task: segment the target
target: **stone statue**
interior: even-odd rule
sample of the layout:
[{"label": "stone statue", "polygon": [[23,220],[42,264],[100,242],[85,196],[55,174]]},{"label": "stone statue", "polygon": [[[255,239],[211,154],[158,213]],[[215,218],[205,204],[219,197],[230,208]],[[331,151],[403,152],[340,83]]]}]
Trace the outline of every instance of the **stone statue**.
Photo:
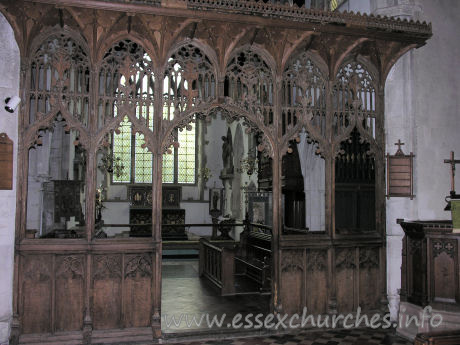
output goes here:
[{"label": "stone statue", "polygon": [[222,136],[222,137],[223,142],[222,147],[223,171],[221,172],[225,175],[226,174],[232,174],[233,172],[233,158],[232,151],[233,151],[232,147],[231,132],[229,132],[226,136]]},{"label": "stone statue", "polygon": [[213,192],[212,203],[213,207],[211,208],[214,210],[218,210],[219,193],[219,192],[214,191],[216,192]]}]

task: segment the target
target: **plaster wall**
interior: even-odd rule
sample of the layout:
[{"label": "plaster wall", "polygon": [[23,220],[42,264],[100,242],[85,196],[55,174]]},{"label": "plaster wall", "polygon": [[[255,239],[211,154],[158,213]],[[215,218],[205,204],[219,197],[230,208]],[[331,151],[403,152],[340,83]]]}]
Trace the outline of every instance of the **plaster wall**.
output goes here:
[{"label": "plaster wall", "polygon": [[[402,57],[395,65],[388,76],[385,87],[385,119],[386,149],[388,153],[393,154],[397,151],[394,143],[401,139],[405,144],[402,148],[405,153],[413,152],[415,156],[414,167],[414,201],[407,198],[390,198],[387,202],[387,220],[386,224],[387,236],[387,276],[388,298],[393,319],[397,316],[399,301],[399,289],[401,285],[401,255],[403,232],[401,228],[396,222],[397,218],[428,220],[448,219],[451,215],[443,210],[445,205],[444,198],[450,191],[450,169],[442,160],[449,158],[450,150],[460,154],[459,90],[455,87],[460,83],[459,57],[460,53],[460,37],[456,28],[456,23],[460,17],[460,3],[456,0],[395,0],[392,5],[387,0],[373,0],[371,3],[374,13],[399,17],[425,20],[432,23],[433,37],[421,48],[412,50]],[[460,186],[460,178],[456,176],[456,185]]]},{"label": "plaster wall", "polygon": [[[8,340],[12,315],[13,283],[14,248],[16,198],[16,160],[14,160],[13,183],[13,190],[0,190],[0,300],[0,344],[7,344]],[[4,16],[0,13],[0,30],[2,38],[0,41],[0,109],[0,133],[6,133],[13,142],[14,153],[14,157],[17,157],[18,134],[17,125],[18,114],[16,110],[13,114],[8,113],[4,108],[4,99],[13,96],[19,96],[19,90],[20,56],[18,47],[16,43],[12,29]]]}]

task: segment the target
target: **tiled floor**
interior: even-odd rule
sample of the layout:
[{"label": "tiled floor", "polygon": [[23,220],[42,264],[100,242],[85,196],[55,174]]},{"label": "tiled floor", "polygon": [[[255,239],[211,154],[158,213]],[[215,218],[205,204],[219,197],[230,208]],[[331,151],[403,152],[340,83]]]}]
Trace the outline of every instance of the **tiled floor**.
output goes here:
[{"label": "tiled floor", "polygon": [[[166,333],[173,333],[177,331],[189,331],[192,329],[199,329],[208,330],[209,328],[204,322],[198,326],[192,319],[194,315],[198,322],[203,314],[207,314],[211,317],[216,316],[220,318],[225,313],[225,319],[230,320],[235,315],[239,313],[243,315],[251,313],[257,314],[262,313],[266,314],[269,309],[269,295],[244,295],[224,297],[218,296],[216,291],[210,283],[203,279],[199,279],[198,274],[198,260],[164,260],[162,270],[162,330]],[[189,328],[187,322],[192,325]]]},{"label": "tiled floor", "polygon": [[393,335],[392,331],[382,330],[360,329],[356,330],[313,331],[307,331],[297,334],[289,334],[276,336],[243,338],[235,339],[225,339],[176,343],[176,345],[293,345],[297,344],[302,345],[410,345],[411,343]]},{"label": "tiled floor", "polygon": [[[259,313],[266,315],[269,309],[269,296],[262,296],[258,294],[224,297],[218,296],[212,285],[205,280],[198,277],[198,260],[163,260],[162,295],[162,331],[169,339],[168,343],[173,343],[174,334],[194,333],[199,332],[209,338],[209,329],[205,320],[199,325],[200,318],[204,313],[209,314],[211,318],[215,315],[220,318],[225,313],[225,320],[230,320],[237,314],[247,315],[251,312],[255,315]],[[236,338],[240,335],[234,332],[225,335],[221,333],[216,340],[179,342],[174,344],[187,345],[292,345],[296,344],[311,345],[409,345],[410,343],[394,335],[393,330],[374,330],[365,329],[341,330],[313,330],[281,335],[274,335],[261,337],[259,333],[254,333],[254,337]],[[194,316],[196,321],[192,321]],[[218,331],[218,327],[213,327]]]}]

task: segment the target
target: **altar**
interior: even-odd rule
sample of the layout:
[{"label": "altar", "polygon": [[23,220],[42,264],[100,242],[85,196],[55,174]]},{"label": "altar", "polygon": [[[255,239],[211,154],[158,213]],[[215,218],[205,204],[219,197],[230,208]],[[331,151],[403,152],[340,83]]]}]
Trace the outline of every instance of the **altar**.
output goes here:
[{"label": "altar", "polygon": [[[128,190],[130,202],[130,208],[129,213],[131,228],[129,237],[147,237],[151,236],[152,213],[152,190],[150,186],[145,186],[131,185]],[[180,240],[187,240],[188,238],[185,232],[185,226],[179,226],[185,223],[185,209],[180,209],[181,191],[181,187],[172,187],[163,187],[162,214],[162,239],[175,241]]]}]

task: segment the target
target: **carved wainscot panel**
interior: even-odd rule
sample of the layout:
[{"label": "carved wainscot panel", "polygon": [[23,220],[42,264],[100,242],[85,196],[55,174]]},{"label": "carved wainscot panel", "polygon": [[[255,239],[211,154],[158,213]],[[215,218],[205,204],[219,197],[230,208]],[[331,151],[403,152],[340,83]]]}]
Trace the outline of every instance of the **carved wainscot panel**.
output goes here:
[{"label": "carved wainscot panel", "polygon": [[380,290],[380,271],[379,248],[359,248],[359,304],[363,310],[375,310],[379,308]]},{"label": "carved wainscot panel", "polygon": [[[280,249],[281,213],[280,160],[303,125],[326,159],[326,180],[333,181],[333,160],[340,149],[340,144],[356,127],[364,141],[371,143],[376,165],[375,230],[384,234],[384,205],[383,146],[383,90],[375,85],[384,85],[387,73],[400,56],[415,46],[422,46],[431,35],[431,27],[425,23],[403,21],[346,13],[314,11],[281,4],[247,1],[241,2],[229,1],[187,0],[173,2],[154,0],[143,3],[128,1],[93,1],[90,9],[86,1],[76,2],[70,7],[52,4],[45,0],[4,0],[0,9],[12,26],[20,48],[22,69],[20,94],[25,95],[19,114],[19,141],[26,146],[39,141],[38,132],[60,113],[70,127],[80,131],[80,140],[88,154],[86,181],[86,216],[95,215],[96,166],[94,159],[106,135],[116,130],[123,118],[128,118],[135,132],[141,133],[155,160],[152,187],[154,239],[161,239],[161,155],[175,144],[177,128],[187,129],[191,118],[221,110],[230,121],[244,117],[252,130],[262,133],[259,149],[273,159],[273,249],[273,305],[294,310],[305,303],[306,279],[316,275],[323,280],[327,271],[330,278],[329,299],[334,300],[335,289],[340,311],[350,311],[356,308],[356,270],[373,271],[365,254],[361,261],[354,248],[339,248],[334,255],[330,240],[333,235],[334,218],[333,187],[326,185],[326,227],[324,237],[332,267],[323,266],[323,250],[304,251],[310,244],[306,241],[295,243],[295,250]],[[96,247],[106,250],[104,254],[94,252],[92,239],[95,220],[90,217],[86,223],[88,237],[72,240],[88,249],[92,261],[86,264],[82,256],[73,254],[74,244],[60,244],[59,252],[55,252],[53,239],[42,239],[35,253],[23,248],[27,213],[20,211],[18,215],[16,259],[18,263],[15,291],[13,332],[17,341],[19,333],[51,333],[54,317],[71,320],[67,326],[56,319],[57,329],[79,328],[81,283],[85,282],[85,305],[96,329],[144,326],[153,309],[157,321],[160,317],[161,301],[161,276],[154,270],[161,265],[161,258],[152,263],[150,255],[137,248],[136,254],[126,254],[128,243],[120,240],[114,250],[111,242],[98,242]],[[282,129],[282,84],[284,67],[299,46],[303,52],[316,54],[321,66],[317,87],[327,96],[310,99],[305,89],[295,119]],[[18,163],[18,210],[25,210],[27,205],[28,151],[20,148]],[[354,57],[363,58],[374,71],[371,85],[356,61],[347,64]],[[136,93],[136,76],[147,79],[148,88]],[[56,316],[52,307],[53,280],[56,273]],[[358,99],[363,92],[376,96],[370,104]],[[342,86],[336,81],[348,71],[353,73]],[[174,86],[163,91],[165,74]],[[374,250],[365,237],[355,241]],[[76,301],[65,304],[68,294],[77,296]],[[136,114],[137,104],[145,106],[147,110]],[[435,260],[451,258],[443,251]],[[312,86],[311,81],[298,86],[306,89]],[[182,83],[173,76],[180,70]],[[36,254],[42,250],[50,251],[53,255]],[[180,62],[180,69],[174,72],[175,62]],[[42,83],[36,78],[43,70]],[[87,328],[91,322],[89,315],[85,320]],[[129,248],[143,245],[130,243]],[[338,31],[337,23],[345,24]],[[161,241],[153,245],[160,249]]]},{"label": "carved wainscot panel", "polygon": [[74,255],[70,256],[58,255],[56,258],[56,288],[55,299],[56,321],[55,327],[56,331],[65,331],[80,330],[83,328],[85,287],[85,259],[83,255]]},{"label": "carved wainscot panel", "polygon": [[304,250],[287,250],[282,251],[281,262],[281,271],[282,291],[281,296],[283,303],[283,311],[287,313],[294,313],[298,311],[299,307],[304,305],[305,298],[304,293],[305,289],[304,278],[305,265]]},{"label": "carved wainscot panel", "polygon": [[115,254],[111,255],[97,255],[93,257],[93,275],[92,279],[93,285],[93,319],[94,329],[102,329],[119,328],[121,327],[122,277],[122,258],[120,254]]},{"label": "carved wainscot panel", "polygon": [[148,327],[151,323],[152,281],[152,260],[150,254],[141,254],[139,255],[126,255],[124,259],[125,263],[124,276],[123,305],[123,321],[124,327]]},{"label": "carved wainscot panel", "polygon": [[51,317],[52,313],[52,274],[51,270],[52,264],[52,255],[27,255],[22,258],[23,277],[22,284],[23,301],[22,312],[22,327],[23,333],[48,333],[52,331]]},{"label": "carved wainscot panel", "polygon": [[308,249],[306,255],[306,287],[305,291],[306,295],[306,303],[309,313],[314,314],[318,314],[325,313],[327,308],[328,294],[328,265],[327,250],[321,249],[322,250]]},{"label": "carved wainscot panel", "polygon": [[356,292],[357,294],[356,259],[356,252],[355,248],[342,248],[340,249],[336,249],[335,263],[337,304],[337,310],[340,312],[349,312],[356,309],[357,305],[357,299]]},{"label": "carved wainscot panel", "polygon": [[459,272],[455,269],[458,267],[458,243],[456,239],[446,239],[436,238],[431,241],[431,248],[432,254],[430,258],[432,270],[429,278],[429,282],[431,286],[430,293],[430,299],[433,299],[434,301],[455,303],[460,298],[457,294],[458,288],[458,276]]}]

